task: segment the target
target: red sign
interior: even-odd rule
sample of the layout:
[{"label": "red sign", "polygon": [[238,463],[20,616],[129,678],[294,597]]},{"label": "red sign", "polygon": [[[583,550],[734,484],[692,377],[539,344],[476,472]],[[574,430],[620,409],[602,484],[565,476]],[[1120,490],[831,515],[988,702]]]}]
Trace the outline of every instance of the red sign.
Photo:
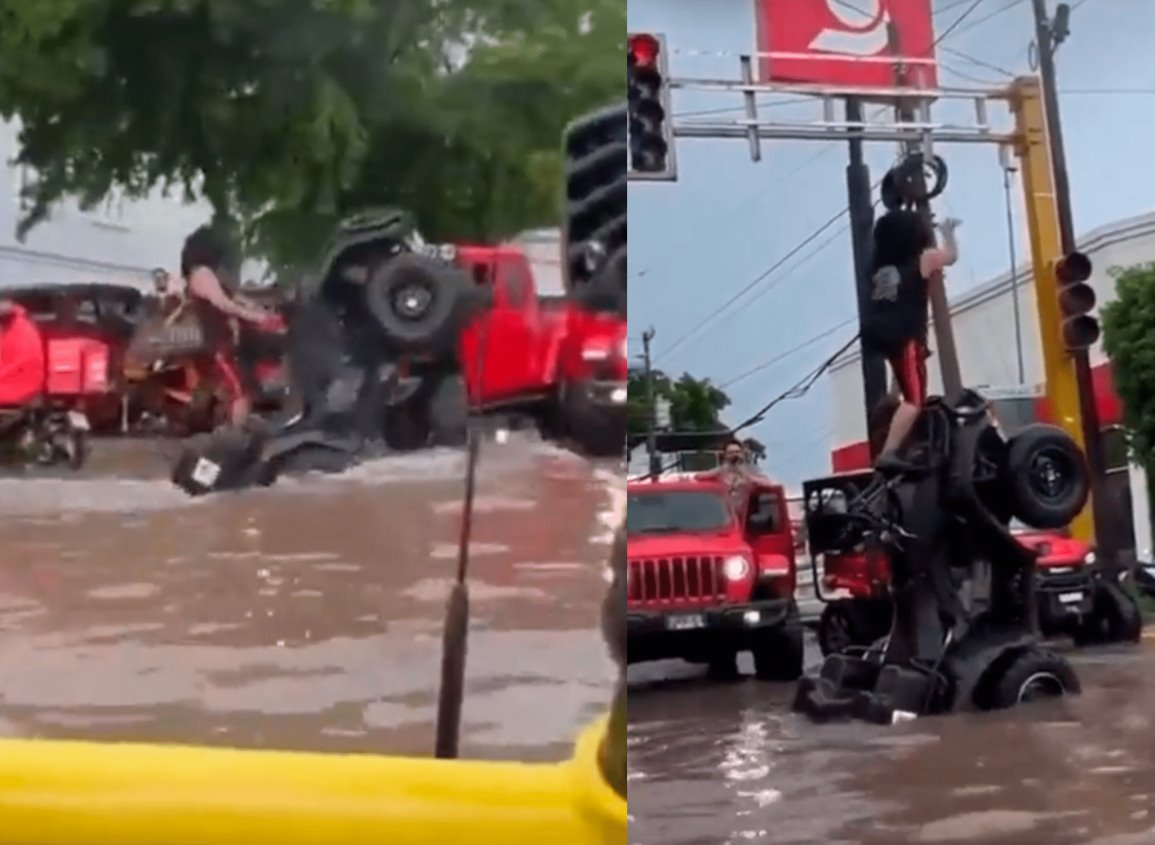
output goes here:
[{"label": "red sign", "polygon": [[[895,87],[896,60],[905,63],[908,84],[926,88],[937,87],[937,69],[934,56],[934,30],[930,0],[855,0],[845,3],[840,0],[755,0],[757,23],[757,49],[760,54],[760,79],[767,81],[870,87]],[[898,50],[889,43],[892,23]]]}]

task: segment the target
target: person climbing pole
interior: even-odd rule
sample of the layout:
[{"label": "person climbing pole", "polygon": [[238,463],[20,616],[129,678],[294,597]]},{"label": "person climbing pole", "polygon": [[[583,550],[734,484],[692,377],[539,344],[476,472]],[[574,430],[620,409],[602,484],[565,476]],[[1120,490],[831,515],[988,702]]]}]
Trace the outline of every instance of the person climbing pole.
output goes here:
[{"label": "person climbing pole", "polygon": [[876,458],[876,467],[901,463],[895,455],[910,431],[927,396],[927,344],[929,295],[928,286],[931,281],[940,281],[944,269],[958,261],[958,249],[955,233],[961,222],[948,218],[938,226],[943,244],[936,248],[932,224],[916,211],[897,209],[888,212],[878,219],[874,228],[871,293],[862,326],[862,341],[866,351],[886,356],[894,375],[901,400],[892,417],[887,435]]}]

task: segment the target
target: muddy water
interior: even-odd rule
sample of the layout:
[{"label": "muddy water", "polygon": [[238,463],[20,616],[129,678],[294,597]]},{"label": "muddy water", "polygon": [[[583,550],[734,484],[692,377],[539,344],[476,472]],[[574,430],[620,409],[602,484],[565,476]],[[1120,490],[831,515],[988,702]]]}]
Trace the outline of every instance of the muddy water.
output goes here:
[{"label": "muddy water", "polygon": [[898,845],[932,843],[968,845],[1146,845],[1155,842],[1155,646],[1149,639],[1142,647],[1073,655],[1085,690],[1082,697],[993,715],[928,719],[888,729],[854,724],[816,726],[790,713],[791,686],[754,683],[712,685],[699,678],[661,684],[632,684],[630,692],[630,845],[714,845],[748,843],[783,845]]},{"label": "muddy water", "polygon": [[[153,443],[104,443],[85,478],[0,480],[0,728],[7,735],[170,741],[322,750],[366,750],[402,754],[431,754],[442,614],[456,559],[463,456],[449,451],[384,459],[341,478],[310,477],[265,489],[192,502],[162,480],[166,447]],[[598,467],[540,444],[517,440],[483,449],[472,555],[473,632],[470,642],[463,742],[466,755],[536,759],[565,755],[577,730],[609,701],[613,674],[596,627],[611,522],[624,497],[610,467]]]}]

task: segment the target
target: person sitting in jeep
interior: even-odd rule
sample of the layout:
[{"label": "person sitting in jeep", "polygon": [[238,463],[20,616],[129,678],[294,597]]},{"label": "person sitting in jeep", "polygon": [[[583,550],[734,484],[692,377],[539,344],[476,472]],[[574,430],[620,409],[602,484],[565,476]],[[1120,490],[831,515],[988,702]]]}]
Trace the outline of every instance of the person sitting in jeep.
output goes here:
[{"label": "person sitting in jeep", "polygon": [[724,448],[722,466],[715,470],[700,474],[699,478],[719,481],[728,489],[735,511],[742,512],[748,499],[749,483],[757,473],[748,464],[745,444],[735,436],[729,440]]}]

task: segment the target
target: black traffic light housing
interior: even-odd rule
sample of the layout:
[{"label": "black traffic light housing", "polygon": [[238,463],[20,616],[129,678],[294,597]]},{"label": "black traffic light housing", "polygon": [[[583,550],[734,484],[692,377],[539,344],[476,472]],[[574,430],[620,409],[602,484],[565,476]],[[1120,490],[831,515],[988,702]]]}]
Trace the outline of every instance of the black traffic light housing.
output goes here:
[{"label": "black traffic light housing", "polygon": [[1065,347],[1072,352],[1085,351],[1097,342],[1101,333],[1098,319],[1091,314],[1096,305],[1096,294],[1089,282],[1093,268],[1090,258],[1081,252],[1071,252],[1058,260],[1054,266],[1062,327],[1062,336]]},{"label": "black traffic light housing", "polygon": [[660,35],[649,33],[634,33],[627,36],[627,78],[629,125],[629,179],[672,180],[676,174],[667,67],[667,53],[664,38]]}]

